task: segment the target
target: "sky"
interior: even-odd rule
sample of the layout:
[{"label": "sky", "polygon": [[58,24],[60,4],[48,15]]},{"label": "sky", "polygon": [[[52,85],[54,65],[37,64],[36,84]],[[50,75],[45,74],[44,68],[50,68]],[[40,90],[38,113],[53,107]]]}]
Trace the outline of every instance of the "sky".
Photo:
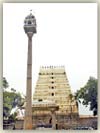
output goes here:
[{"label": "sky", "polygon": [[70,85],[73,93],[85,85],[88,80],[90,76],[97,78],[97,3],[14,3],[4,3],[3,6],[3,75],[7,80],[9,84],[9,88],[14,88],[18,92],[22,92],[25,96],[26,92],[26,76],[27,60],[27,56],[28,38],[23,29],[25,17],[30,14],[30,10],[32,9],[32,14],[35,16],[37,25],[37,33],[33,35],[32,49],[33,53],[32,58],[33,58],[32,63],[33,63],[32,70],[33,68],[32,75],[32,89],[34,94],[34,88],[35,88],[40,66],[59,66],[64,65]]}]

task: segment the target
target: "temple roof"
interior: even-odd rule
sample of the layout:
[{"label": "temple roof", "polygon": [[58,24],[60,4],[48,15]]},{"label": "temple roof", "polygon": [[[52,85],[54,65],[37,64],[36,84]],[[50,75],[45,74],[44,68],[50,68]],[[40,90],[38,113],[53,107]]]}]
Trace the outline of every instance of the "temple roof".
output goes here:
[{"label": "temple roof", "polygon": [[32,14],[31,12],[29,15],[27,15],[25,19],[31,19],[35,18]]}]

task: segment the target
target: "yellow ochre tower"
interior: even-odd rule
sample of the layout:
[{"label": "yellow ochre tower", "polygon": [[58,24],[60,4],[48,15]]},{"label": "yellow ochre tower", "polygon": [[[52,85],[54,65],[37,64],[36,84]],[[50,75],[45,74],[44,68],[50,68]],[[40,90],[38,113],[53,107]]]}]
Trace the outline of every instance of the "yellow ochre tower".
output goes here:
[{"label": "yellow ochre tower", "polygon": [[[47,123],[50,124],[52,120],[51,121],[50,113],[51,113],[48,109],[49,104],[51,103],[55,103],[55,105],[59,106],[59,109],[54,111],[56,112],[55,113],[56,121],[55,120],[56,125],[61,127],[62,123],[64,127],[64,125],[67,125],[67,127],[72,125],[76,125],[77,124],[78,116],[78,108],[77,103],[71,92],[71,87],[70,87],[68,79],[65,71],[65,67],[63,66],[52,66],[48,67],[40,67],[40,70],[38,79],[33,97],[33,106],[36,100],[41,106],[41,109],[33,112],[33,120],[35,124],[35,121],[38,126],[39,120],[41,120],[43,124]],[[46,105],[46,109],[44,110],[43,111],[42,106],[44,106],[43,101]],[[34,119],[36,118],[37,120]]]}]

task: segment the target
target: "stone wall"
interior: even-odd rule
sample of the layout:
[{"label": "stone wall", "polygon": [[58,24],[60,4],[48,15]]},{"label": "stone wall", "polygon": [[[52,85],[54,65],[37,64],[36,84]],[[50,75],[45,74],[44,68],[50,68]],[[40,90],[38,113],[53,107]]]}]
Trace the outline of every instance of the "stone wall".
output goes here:
[{"label": "stone wall", "polygon": [[89,117],[85,116],[84,117],[80,116],[78,124],[78,126],[80,126],[93,127],[95,129],[97,129],[98,121],[98,117],[88,116]]},{"label": "stone wall", "polygon": [[[74,116],[71,120],[70,117],[66,116],[56,116],[57,119],[56,124],[56,129],[60,130],[64,129],[68,130],[66,129],[73,129],[75,127],[92,127],[93,129],[97,129],[97,125],[98,117],[88,116],[80,116],[79,118],[77,117],[75,118]],[[42,128],[43,126],[47,128],[48,126],[49,128],[52,127],[52,120],[50,118],[52,117],[48,116],[38,116],[40,117],[36,116],[33,116],[33,129],[36,129],[34,128],[39,127],[39,124]],[[11,123],[10,125],[5,125],[5,128],[4,129],[14,129],[15,127],[15,130],[18,129],[20,130],[23,129],[23,124],[24,120],[18,120],[15,122],[15,126],[13,125],[14,128],[12,128],[12,127]]]}]

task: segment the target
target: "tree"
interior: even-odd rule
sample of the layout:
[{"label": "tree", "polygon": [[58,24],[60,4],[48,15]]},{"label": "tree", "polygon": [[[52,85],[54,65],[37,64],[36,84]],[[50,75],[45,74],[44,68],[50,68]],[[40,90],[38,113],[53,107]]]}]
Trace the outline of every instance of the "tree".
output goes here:
[{"label": "tree", "polygon": [[11,88],[11,91],[15,92],[17,91],[13,88]]},{"label": "tree", "polygon": [[19,108],[22,104],[22,99],[20,93],[11,92],[5,91],[3,94],[3,114],[4,118],[6,118],[10,116],[10,113],[12,109],[13,108],[17,106],[19,106]]},{"label": "tree", "polygon": [[81,89],[77,91],[75,95],[75,96],[79,101],[80,103],[80,99],[83,99],[82,104],[88,106],[86,105],[90,105],[90,110],[94,112],[93,113],[94,116],[97,115],[97,107],[98,109],[97,104],[98,103],[97,96],[97,79],[93,77],[90,77],[88,81],[84,87],[80,88]]},{"label": "tree", "polygon": [[17,106],[19,107],[23,105],[23,98],[22,98],[20,93],[16,92],[17,91],[13,88],[11,88],[11,92],[7,91],[8,86],[9,86],[7,81],[6,78],[3,78],[3,88],[5,89],[6,87],[6,89],[3,93],[3,118],[6,119],[4,118],[9,118],[10,117],[11,119],[10,114],[10,113],[12,109],[13,108]]},{"label": "tree", "polygon": [[3,77],[3,88],[6,89],[10,86],[9,85],[5,77]]},{"label": "tree", "polygon": [[70,118],[72,118],[72,104],[74,100],[74,96],[70,93],[68,97],[69,98],[70,108]]}]

